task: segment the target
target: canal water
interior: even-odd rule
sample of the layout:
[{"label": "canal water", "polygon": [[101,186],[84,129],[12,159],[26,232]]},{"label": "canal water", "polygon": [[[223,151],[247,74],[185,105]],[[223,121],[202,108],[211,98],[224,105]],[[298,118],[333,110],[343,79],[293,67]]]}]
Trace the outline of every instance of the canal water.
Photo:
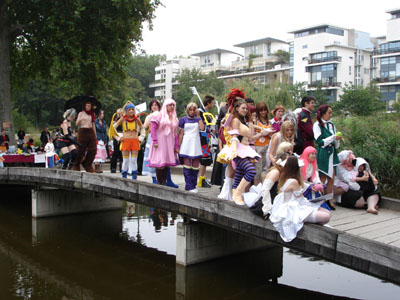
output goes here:
[{"label": "canal water", "polygon": [[399,299],[400,286],[297,252],[277,246],[269,249],[213,261],[186,268],[175,265],[177,223],[182,221],[182,216],[126,202],[122,210],[60,217],[31,219],[29,194],[23,193],[0,198],[0,299],[177,299],[181,300],[192,299],[347,299]]}]

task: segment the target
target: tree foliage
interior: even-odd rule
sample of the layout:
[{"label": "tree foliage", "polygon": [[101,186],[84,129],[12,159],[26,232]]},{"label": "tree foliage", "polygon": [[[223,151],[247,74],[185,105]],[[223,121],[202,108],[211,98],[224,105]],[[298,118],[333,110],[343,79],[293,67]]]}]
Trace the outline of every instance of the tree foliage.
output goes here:
[{"label": "tree foliage", "polygon": [[371,115],[378,111],[381,111],[385,109],[385,103],[380,100],[381,96],[379,89],[375,84],[371,84],[366,87],[358,87],[346,85],[341,96],[339,101],[335,103],[335,108],[349,113],[353,115],[366,116]]},{"label": "tree foliage", "polygon": [[192,101],[197,103],[201,107],[198,98],[191,93],[190,87],[195,87],[203,100],[204,95],[210,95],[217,99],[223,96],[224,90],[224,85],[223,80],[217,78],[215,73],[206,74],[202,74],[199,69],[185,69],[175,78],[179,83],[173,91],[174,97],[177,103],[177,111],[178,115],[184,115],[185,105]]},{"label": "tree foliage", "polygon": [[0,8],[0,119],[12,121],[12,111],[10,103],[10,76],[13,86],[23,86],[27,80],[35,80],[39,78],[58,84],[62,82],[68,82],[70,97],[76,94],[85,94],[100,97],[108,90],[119,82],[125,75],[124,68],[131,53],[142,38],[143,22],[148,21],[150,25],[156,7],[160,4],[159,0],[100,0],[96,1],[84,0],[62,1],[30,0],[1,0]]},{"label": "tree foliage", "polygon": [[281,49],[280,49],[273,53],[273,54],[276,58],[275,65],[280,64],[289,64],[290,57],[289,52]]}]

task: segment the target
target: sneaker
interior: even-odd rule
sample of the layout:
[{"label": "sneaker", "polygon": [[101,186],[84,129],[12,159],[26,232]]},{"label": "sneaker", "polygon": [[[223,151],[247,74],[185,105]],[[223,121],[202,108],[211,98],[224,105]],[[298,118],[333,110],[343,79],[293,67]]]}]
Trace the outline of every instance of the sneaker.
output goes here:
[{"label": "sneaker", "polygon": [[191,193],[198,193],[198,190],[197,189],[193,189],[188,191]]},{"label": "sneaker", "polygon": [[212,185],[208,182],[206,181],[208,180],[203,179],[202,183],[202,187],[205,188],[211,188]]}]

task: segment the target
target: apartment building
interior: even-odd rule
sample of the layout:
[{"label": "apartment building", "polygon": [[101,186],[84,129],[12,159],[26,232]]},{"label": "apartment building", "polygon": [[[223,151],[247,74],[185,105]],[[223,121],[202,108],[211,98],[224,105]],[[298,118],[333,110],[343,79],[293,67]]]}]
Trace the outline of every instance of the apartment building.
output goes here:
[{"label": "apartment building", "polygon": [[400,90],[400,8],[385,11],[391,15],[391,17],[387,22],[387,33],[386,37],[379,37],[375,39],[377,44],[376,49],[373,54],[373,72],[372,76],[379,87],[382,95],[382,99],[386,101],[388,109],[390,109],[392,105],[396,100],[396,98]]},{"label": "apartment building", "polygon": [[289,32],[294,35],[293,40],[290,44],[290,56],[293,69],[289,80],[294,83],[301,82],[305,84],[307,90],[311,91],[320,86],[326,91],[326,97],[331,101],[337,101],[345,84],[360,86],[365,86],[370,82],[371,58],[374,45],[371,41],[369,33],[359,31],[326,24],[320,24],[320,25],[304,28]]},{"label": "apartment building", "polygon": [[233,61],[238,61],[242,59],[244,55],[231,51],[217,48],[210,50],[191,54],[191,56],[195,56],[199,57],[200,61],[200,68],[203,74],[208,74],[214,71],[217,75],[219,74],[223,74],[230,71],[231,65]]},{"label": "apartment building", "polygon": [[169,98],[173,98],[173,90],[174,86],[178,84],[176,77],[180,74],[181,70],[186,69],[190,69],[199,68],[200,64],[200,60],[199,57],[188,57],[186,58],[178,58],[164,61],[160,63],[160,65],[155,68],[155,81],[150,84],[150,88],[154,88],[154,95],[157,99],[162,100]]},{"label": "apartment building", "polygon": [[277,50],[289,51],[289,43],[281,40],[269,37],[260,39],[249,41],[234,45],[236,47],[243,48],[244,55],[239,59],[232,61],[230,71],[217,78],[228,80],[226,81],[248,78],[256,81],[262,84],[266,84],[275,81],[289,83],[289,74],[291,68],[288,63],[277,63],[277,57],[273,55]]}]

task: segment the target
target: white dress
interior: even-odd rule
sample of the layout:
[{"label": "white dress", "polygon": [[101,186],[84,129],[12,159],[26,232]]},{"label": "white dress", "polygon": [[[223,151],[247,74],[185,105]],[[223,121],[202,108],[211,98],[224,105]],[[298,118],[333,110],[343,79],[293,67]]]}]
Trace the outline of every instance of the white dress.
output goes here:
[{"label": "white dress", "polygon": [[301,191],[291,191],[285,192],[288,187],[293,181],[297,182],[295,179],[289,178],[281,188],[281,192],[275,198],[270,217],[270,219],[274,226],[280,234],[281,237],[285,242],[289,242],[296,238],[297,232],[303,227],[304,221],[312,212],[317,211],[320,205],[319,203],[313,203],[308,201],[303,195]]},{"label": "white dress", "polygon": [[203,156],[202,149],[199,132],[200,132],[199,123],[200,118],[195,118],[191,119],[186,117],[180,119],[179,123],[179,127],[184,130],[184,133],[181,145],[180,146],[180,150],[179,155],[182,157],[192,159],[200,158]]}]

